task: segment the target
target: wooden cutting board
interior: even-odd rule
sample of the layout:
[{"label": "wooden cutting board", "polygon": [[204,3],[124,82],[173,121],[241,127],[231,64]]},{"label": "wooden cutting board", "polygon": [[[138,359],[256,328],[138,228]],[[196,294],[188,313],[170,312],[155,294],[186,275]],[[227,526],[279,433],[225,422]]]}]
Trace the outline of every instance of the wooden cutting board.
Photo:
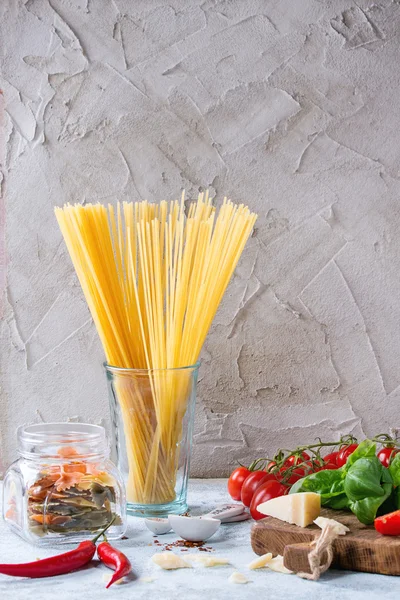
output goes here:
[{"label": "wooden cutting board", "polygon": [[[351,513],[343,511],[335,511],[328,509],[321,509],[321,515],[338,521],[349,527],[350,531],[344,536],[340,536],[333,543],[334,556],[332,568],[352,570],[390,575],[400,575],[400,537],[382,536],[371,526],[365,526]],[[321,529],[315,525],[304,528],[289,524],[271,517],[267,517],[253,525],[251,536],[252,548],[256,554],[262,555],[268,552],[283,555],[285,567],[295,572],[310,572],[308,561],[308,554],[311,542],[320,535]]]}]

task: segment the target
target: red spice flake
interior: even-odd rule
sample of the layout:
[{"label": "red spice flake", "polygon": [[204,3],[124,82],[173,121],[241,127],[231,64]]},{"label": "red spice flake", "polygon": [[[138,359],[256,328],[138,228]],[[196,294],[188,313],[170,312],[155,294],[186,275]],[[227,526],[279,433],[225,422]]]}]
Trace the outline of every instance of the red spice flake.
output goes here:
[{"label": "red spice flake", "polygon": [[200,542],[189,541],[185,540],[178,540],[172,544],[177,547],[186,547],[191,548],[200,547],[204,545],[204,542],[200,541]]},{"label": "red spice flake", "polygon": [[214,550],[211,546],[205,547],[203,542],[193,542],[185,540],[176,540],[176,541],[164,544],[160,543],[157,539],[152,542],[158,547],[162,547],[162,549],[166,551],[170,551],[174,548],[181,548],[183,552],[187,552],[189,548],[197,548],[201,551],[206,552],[213,552]]},{"label": "red spice flake", "polygon": [[197,548],[203,552],[214,552],[214,549],[210,546],[205,547],[203,542],[189,542],[186,540],[177,540],[168,544],[161,544],[158,541],[153,543],[158,547],[162,547],[163,550],[172,550],[172,548],[181,548],[183,552],[187,552],[189,548]]}]

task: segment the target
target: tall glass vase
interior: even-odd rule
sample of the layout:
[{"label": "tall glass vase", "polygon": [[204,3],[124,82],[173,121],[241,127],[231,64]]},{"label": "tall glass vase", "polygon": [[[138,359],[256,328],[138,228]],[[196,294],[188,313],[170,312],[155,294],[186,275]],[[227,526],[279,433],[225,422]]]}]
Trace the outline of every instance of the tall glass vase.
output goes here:
[{"label": "tall glass vase", "polygon": [[105,364],[108,383],[112,424],[113,457],[126,482],[127,508],[128,514],[139,516],[165,516],[170,513],[181,514],[187,510],[187,487],[189,472],[198,370],[199,364],[180,368],[168,369],[130,369],[120,368]]}]

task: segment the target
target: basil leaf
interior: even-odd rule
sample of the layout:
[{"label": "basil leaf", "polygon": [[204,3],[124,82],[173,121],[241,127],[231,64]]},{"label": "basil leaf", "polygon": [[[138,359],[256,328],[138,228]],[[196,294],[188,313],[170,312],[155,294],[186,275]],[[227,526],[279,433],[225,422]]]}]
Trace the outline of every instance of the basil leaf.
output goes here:
[{"label": "basil leaf", "polygon": [[327,499],[343,494],[344,490],[343,485],[343,480],[344,474],[340,468],[336,470],[324,470],[309,475],[297,481],[291,488],[289,493],[306,492],[313,492],[321,495],[321,503],[325,505]]},{"label": "basil leaf", "polygon": [[389,469],[385,467],[382,466],[382,474],[381,479],[383,483],[391,483],[393,486],[394,484],[393,479]]},{"label": "basil leaf", "polygon": [[392,478],[394,487],[395,486],[400,486],[400,453],[396,454],[388,469]]},{"label": "basil leaf", "polygon": [[360,458],[349,468],[344,481],[344,491],[351,502],[361,501],[366,498],[373,497],[379,498],[385,494],[384,490],[381,485],[381,478],[384,470],[378,458],[375,456],[368,458]]},{"label": "basil leaf", "polygon": [[349,469],[353,464],[361,458],[370,457],[376,457],[376,443],[370,440],[366,439],[360,443],[355,451],[351,454],[350,454],[344,467],[345,470]]},{"label": "basil leaf", "polygon": [[[349,499],[349,507],[361,522],[367,525],[372,524],[376,516],[378,510],[391,496],[393,490],[392,477],[388,469],[382,466],[379,460],[375,455],[371,456],[367,455],[357,460],[348,468],[344,483],[344,489],[346,494]],[[367,449],[367,453],[371,451]]]},{"label": "basil leaf", "polygon": [[370,440],[363,440],[353,454],[349,456],[345,465],[337,470],[325,470],[314,473],[297,481],[292,487],[289,493],[306,492],[313,492],[321,495],[321,504],[337,510],[342,509],[350,509],[363,524],[372,524],[379,509],[383,510],[392,506],[400,506],[400,487],[394,490],[393,481],[400,485],[400,453],[394,458],[390,469],[383,467],[376,455],[376,444]]},{"label": "basil leaf", "polygon": [[344,493],[337,496],[329,498],[322,505],[327,506],[333,509],[338,510],[349,509],[349,504],[350,502],[345,493]]},{"label": "basil leaf", "polygon": [[362,523],[369,525],[373,523],[379,508],[391,494],[393,488],[391,483],[386,483],[382,485],[384,494],[378,497],[371,496],[354,502],[350,502],[349,506],[351,510]]}]

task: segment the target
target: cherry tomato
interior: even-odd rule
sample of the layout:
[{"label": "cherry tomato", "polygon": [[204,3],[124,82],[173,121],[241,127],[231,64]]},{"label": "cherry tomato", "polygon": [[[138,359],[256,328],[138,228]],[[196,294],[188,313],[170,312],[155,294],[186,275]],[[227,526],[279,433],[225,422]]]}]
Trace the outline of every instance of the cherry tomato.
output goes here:
[{"label": "cherry tomato", "polygon": [[258,486],[265,476],[274,478],[274,475],[268,474],[263,470],[251,472],[244,481],[241,490],[241,500],[245,506],[250,506],[251,500],[254,493]]},{"label": "cherry tomato", "polygon": [[250,512],[253,519],[258,520],[264,518],[266,516],[257,511],[257,507],[262,503],[279,496],[286,495],[290,488],[280,483],[276,480],[270,480],[260,486],[255,492],[252,499],[250,506]]},{"label": "cherry tomato", "polygon": [[324,458],[325,463],[328,463],[337,464],[337,458],[339,453],[340,452],[336,451],[326,455]]},{"label": "cherry tomato", "polygon": [[[259,482],[256,489],[257,489],[262,485],[268,481],[277,481],[277,478],[275,474],[271,473],[266,473],[264,477]],[[250,507],[250,504],[249,505]]]},{"label": "cherry tomato", "polygon": [[241,492],[242,486],[245,480],[250,473],[249,469],[241,466],[235,469],[231,474],[228,481],[228,492],[232,498],[232,499],[237,500],[241,500]]},{"label": "cherry tomato", "polygon": [[302,478],[307,474],[305,468],[299,467],[292,470],[290,475],[288,478],[286,477],[287,469],[283,466],[279,471],[277,475],[277,478],[279,481],[284,480],[285,483],[292,485]]},{"label": "cherry tomato", "polygon": [[375,519],[374,524],[376,531],[384,535],[391,535],[396,536],[400,535],[400,509],[391,513],[387,514]]},{"label": "cherry tomato", "polygon": [[338,467],[336,463],[328,462],[329,463],[326,463],[321,467],[317,470],[334,470],[338,469]]},{"label": "cherry tomato", "polygon": [[317,459],[312,460],[314,461],[306,461],[306,465],[307,465],[305,474],[308,475],[314,472],[317,472],[323,469],[325,462]]},{"label": "cherry tomato", "polygon": [[302,462],[306,461],[310,459],[310,457],[306,452],[302,452],[300,456],[298,456],[292,455],[287,458],[284,464],[287,467],[294,466]]},{"label": "cherry tomato", "polygon": [[277,479],[275,475],[271,473],[267,473],[264,471],[257,471],[252,473],[248,476],[243,484],[241,492],[241,500],[245,506],[249,507],[251,503],[252,498],[256,490],[262,485],[268,481],[276,481]]},{"label": "cherry tomato", "polygon": [[384,447],[378,452],[377,456],[380,461],[384,467],[388,467],[396,454],[399,452],[397,449],[388,447]]},{"label": "cherry tomato", "polygon": [[346,462],[348,457],[357,449],[358,445],[359,444],[351,444],[342,448],[339,452],[337,458],[336,463],[338,467],[342,467]]},{"label": "cherry tomato", "polygon": [[[280,469],[277,475],[277,479],[283,481],[288,484],[293,485],[297,481],[302,478],[312,473],[316,472],[320,469],[320,465],[318,461],[305,460],[299,467],[293,469],[293,466],[288,467],[285,462],[284,466]],[[288,469],[292,470],[289,477],[287,478],[286,474]]]},{"label": "cherry tomato", "polygon": [[274,461],[270,461],[267,466],[266,469],[267,472],[271,472],[272,469],[276,466],[276,462]]}]

